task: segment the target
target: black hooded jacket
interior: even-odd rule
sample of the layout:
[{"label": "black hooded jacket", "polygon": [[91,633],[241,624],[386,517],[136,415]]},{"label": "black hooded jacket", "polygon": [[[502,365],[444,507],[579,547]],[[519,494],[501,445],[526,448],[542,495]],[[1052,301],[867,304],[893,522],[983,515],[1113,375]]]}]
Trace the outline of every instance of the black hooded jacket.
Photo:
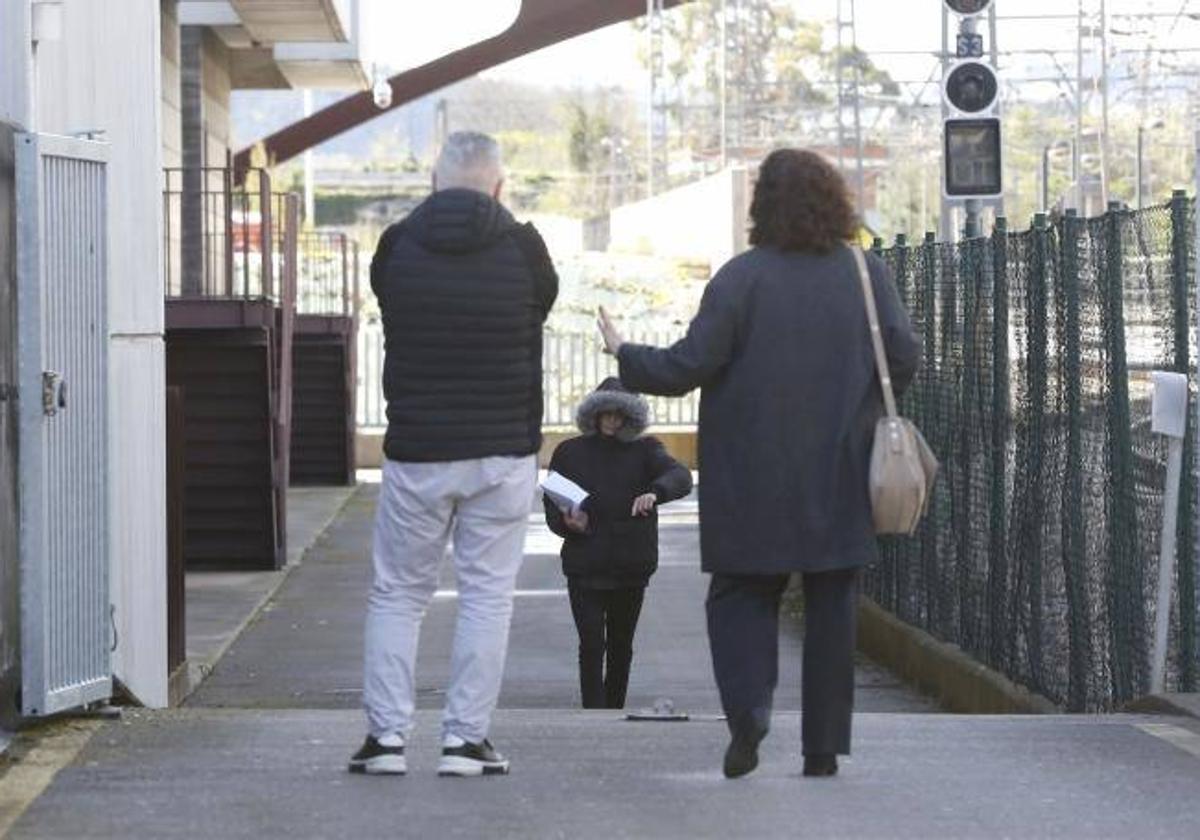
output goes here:
[{"label": "black hooded jacket", "polygon": [[389,421],[383,449],[390,460],[412,462],[454,461],[500,455],[527,455],[537,451],[541,445],[542,391],[542,326],[557,296],[557,276],[542,238],[531,224],[519,225],[502,205],[485,194],[465,189],[436,191],[406,218],[385,230],[371,264],[371,283],[382,315],[385,339],[384,386]]},{"label": "black hooded jacket", "polygon": [[[544,503],[547,522],[552,531],[564,538],[561,554],[564,573],[576,584],[589,588],[612,588],[645,585],[658,566],[657,511],[635,518],[631,512],[635,497],[652,491],[660,504],[684,497],[692,490],[692,476],[685,466],[670,456],[657,438],[640,436],[647,426],[649,409],[644,399],[625,390],[615,378],[609,378],[584,400],[576,411],[576,422],[583,435],[562,442],[553,454],[549,468],[578,484],[590,493],[583,506],[590,520],[586,535],[567,528],[562,512],[547,498]],[[606,438],[597,431],[597,417],[605,411],[619,411],[627,420],[616,436]]]}]

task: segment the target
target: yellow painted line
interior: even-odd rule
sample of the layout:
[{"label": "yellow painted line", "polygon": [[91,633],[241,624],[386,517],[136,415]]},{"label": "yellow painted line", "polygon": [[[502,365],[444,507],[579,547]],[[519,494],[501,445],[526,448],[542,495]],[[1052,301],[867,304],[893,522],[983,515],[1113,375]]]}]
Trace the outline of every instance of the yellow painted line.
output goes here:
[{"label": "yellow painted line", "polygon": [[1185,728],[1170,724],[1148,723],[1135,724],[1135,726],[1142,731],[1154,737],[1164,741],[1200,759],[1200,734]]},{"label": "yellow painted line", "polygon": [[72,762],[103,722],[96,720],[74,720],[55,725],[39,738],[36,745],[0,776],[0,837],[4,837],[24,812],[49,786],[58,772]]}]

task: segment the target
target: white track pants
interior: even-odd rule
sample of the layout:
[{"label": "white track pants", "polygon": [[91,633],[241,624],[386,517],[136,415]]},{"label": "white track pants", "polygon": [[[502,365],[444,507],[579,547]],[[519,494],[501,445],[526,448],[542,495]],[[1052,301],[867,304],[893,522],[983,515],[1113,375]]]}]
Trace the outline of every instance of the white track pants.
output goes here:
[{"label": "white track pants", "polygon": [[439,566],[451,534],[458,591],[458,611],[442,735],[452,734],[475,743],[486,737],[500,689],[505,661],[516,577],[522,561],[524,540],[536,485],[536,459],[533,455],[431,463],[385,461],[374,535],[374,581],[369,598],[365,633],[364,700],[370,734],[378,738],[392,732],[407,738],[412,729],[416,689],[414,675],[421,622],[437,586]]}]

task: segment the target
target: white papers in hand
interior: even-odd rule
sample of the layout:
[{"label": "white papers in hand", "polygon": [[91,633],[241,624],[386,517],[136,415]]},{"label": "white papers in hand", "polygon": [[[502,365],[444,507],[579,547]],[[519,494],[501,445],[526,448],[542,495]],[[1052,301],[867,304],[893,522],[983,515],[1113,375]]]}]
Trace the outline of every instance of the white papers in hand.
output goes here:
[{"label": "white papers in hand", "polygon": [[588,497],[588,492],[574,482],[551,470],[541,484],[542,491],[547,496],[561,509],[565,512],[577,512],[582,504]]}]

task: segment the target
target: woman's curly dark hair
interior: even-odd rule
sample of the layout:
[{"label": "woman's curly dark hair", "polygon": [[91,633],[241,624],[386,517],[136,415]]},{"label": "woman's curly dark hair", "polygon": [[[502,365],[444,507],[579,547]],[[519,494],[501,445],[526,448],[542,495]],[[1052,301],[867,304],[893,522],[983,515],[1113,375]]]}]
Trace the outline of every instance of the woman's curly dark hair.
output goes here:
[{"label": "woman's curly dark hair", "polygon": [[750,209],[752,225],[749,237],[750,244],[776,247],[781,250],[827,253],[837,245],[855,239],[859,229],[859,221],[843,177],[831,163],[815,152],[799,149],[779,149],[770,153],[760,166]]}]

